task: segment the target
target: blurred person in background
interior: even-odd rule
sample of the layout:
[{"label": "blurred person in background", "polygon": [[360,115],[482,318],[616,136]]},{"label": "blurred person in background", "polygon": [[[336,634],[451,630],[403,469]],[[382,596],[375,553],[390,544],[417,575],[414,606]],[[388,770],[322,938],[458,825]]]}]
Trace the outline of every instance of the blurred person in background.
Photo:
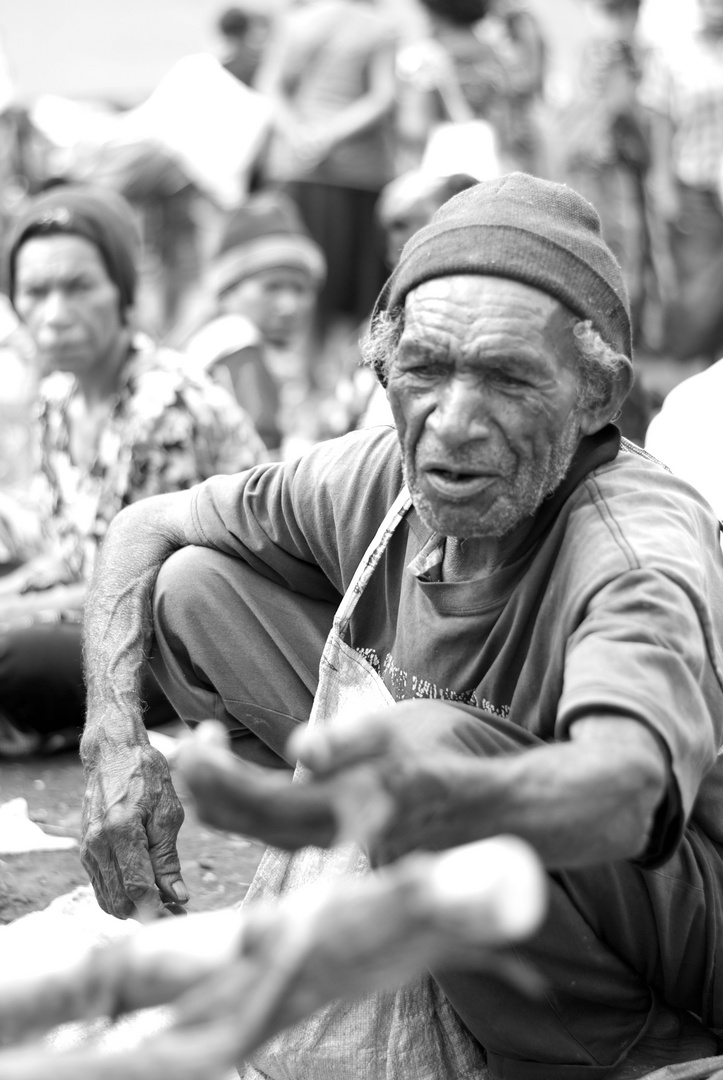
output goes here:
[{"label": "blurred person in background", "polygon": [[[454,174],[450,176],[437,176],[416,168],[404,173],[387,184],[381,194],[376,207],[377,219],[385,239],[387,265],[391,271],[396,266],[405,244],[419,229],[428,224],[435,212],[451,197],[475,185],[478,180],[467,174]],[[337,435],[352,429],[394,423],[384,388],[370,368],[361,364],[361,352],[360,341],[368,334],[369,316],[357,330],[349,358],[341,367],[351,374],[340,379],[336,391],[335,408],[332,412],[332,420],[337,424],[333,434]]]},{"label": "blurred person in background", "polygon": [[382,6],[366,0],[313,0],[286,10],[277,19],[255,81],[256,88],[269,95],[275,106],[274,128],[264,167],[264,182],[284,189],[296,202],[311,235],[323,250],[328,266],[328,278],[319,298],[316,335],[322,344],[340,324],[346,333],[368,313],[385,279],[386,271],[375,224],[375,203],[382,188],[393,176],[391,121],[395,98],[395,72],[396,27]]},{"label": "blurred person in background", "polygon": [[216,26],[223,44],[222,64],[229,72],[246,85],[252,85],[265,45],[269,26],[269,19],[259,11],[246,10],[242,7],[235,6],[225,9],[218,18]]},{"label": "blurred person in background", "polygon": [[409,171],[391,181],[382,191],[377,206],[377,217],[386,241],[386,258],[388,269],[393,270],[399,259],[402,249],[407,242],[419,229],[428,224],[436,210],[451,197],[477,183],[476,179],[468,174],[455,174],[438,176],[419,169]]},{"label": "blurred person in background", "polygon": [[[39,464],[32,491],[37,523],[36,543],[28,545],[24,533],[12,549],[15,522],[5,506],[3,521],[8,556],[0,577],[0,756],[63,748],[76,743],[84,718],[85,694],[81,669],[81,623],[87,582],[110,521],[122,507],[147,496],[187,488],[214,474],[234,472],[265,459],[264,447],[247,415],[224,390],[203,377],[190,374],[181,357],[134,332],[132,320],[137,281],[138,238],[132,209],[119,195],[102,188],[61,185],[36,198],[21,212],[11,231],[5,259],[9,299],[34,345],[41,376],[38,393]],[[148,670],[141,673],[147,723],[153,727],[174,715]]]},{"label": "blurred person in background", "polygon": [[284,439],[294,438],[304,420],[313,422],[308,351],[308,340],[319,292],[327,275],[323,251],[309,235],[292,200],[281,192],[265,191],[253,195],[230,216],[216,254],[208,266],[207,284],[214,310],[212,317],[186,340],[185,353],[229,389],[248,412],[272,456],[282,456]]},{"label": "blurred person in background", "polygon": [[489,123],[494,134],[500,173],[517,169],[537,175],[545,169],[542,137],[537,115],[542,95],[546,65],[545,43],[538,22],[523,0],[420,0],[420,7],[426,17],[429,33],[400,50],[398,61],[402,105],[400,109],[400,136],[405,146],[416,146],[417,163],[423,160],[436,126],[445,121],[485,120]]},{"label": "blurred person in background", "polygon": [[646,276],[650,271],[650,247],[647,227],[645,182],[650,158],[649,142],[637,96],[643,58],[636,34],[640,0],[586,0],[594,30],[581,51],[570,105],[559,116],[558,130],[564,179],[591,202],[600,214],[606,239],[621,265],[629,291],[636,345],[641,341],[646,293]]},{"label": "blurred person in background", "polygon": [[723,289],[723,211],[721,207],[721,164],[723,160],[723,0],[698,0],[699,27],[677,35],[675,42],[651,50],[638,95],[650,114],[651,160],[648,185],[655,214],[665,228],[671,256],[672,279],[668,285],[664,343],[669,353],[678,361],[699,360],[708,364],[720,355],[723,344],[723,308],[720,299]]},{"label": "blurred person in background", "polygon": [[140,230],[142,243],[138,266],[142,286],[139,290],[137,312],[139,324],[156,338],[163,339],[180,317],[187,303],[192,301],[203,264],[202,243],[199,235],[197,208],[205,199],[175,154],[154,139],[143,138],[128,143],[118,142],[99,147],[82,169],[82,177],[70,176],[74,182],[86,182],[115,191],[130,203]]}]

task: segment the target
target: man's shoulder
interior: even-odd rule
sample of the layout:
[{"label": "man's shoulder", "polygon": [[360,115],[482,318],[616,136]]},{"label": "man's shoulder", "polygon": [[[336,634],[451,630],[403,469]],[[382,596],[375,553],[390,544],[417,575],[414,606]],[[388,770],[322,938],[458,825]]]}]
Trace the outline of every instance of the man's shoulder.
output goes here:
[{"label": "man's shoulder", "polygon": [[693,486],[673,474],[665,465],[638,447],[623,443],[617,457],[590,473],[573,495],[566,525],[570,541],[578,549],[591,574],[598,572],[603,575],[629,568],[651,567],[676,576],[683,567],[704,567],[721,576],[718,520],[710,505]]},{"label": "man's shoulder", "polygon": [[643,506],[653,514],[650,524],[658,517],[666,520],[670,515],[682,519],[689,517],[716,520],[711,507],[693,486],[673,473],[667,465],[648,451],[623,439],[620,449],[615,458],[594,470],[583,482],[580,489],[581,498],[615,505],[620,513],[634,520],[638,520]]},{"label": "man's shoulder", "polygon": [[379,487],[393,486],[399,489],[402,483],[401,462],[398,439],[394,428],[386,425],[381,425],[351,432],[345,435],[318,443],[303,455],[296,465],[302,476],[313,474],[317,481],[326,485],[342,499],[351,498],[357,500],[365,493]]}]

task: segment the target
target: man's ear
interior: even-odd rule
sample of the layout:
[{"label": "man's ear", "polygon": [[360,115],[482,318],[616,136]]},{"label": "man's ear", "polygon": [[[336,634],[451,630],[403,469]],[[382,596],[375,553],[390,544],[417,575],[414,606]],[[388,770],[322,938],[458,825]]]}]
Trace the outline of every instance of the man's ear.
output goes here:
[{"label": "man's ear", "polygon": [[580,410],[580,431],[582,435],[591,435],[596,433],[617,417],[627,396],[632,388],[634,379],[634,373],[631,364],[625,364],[618,372],[611,388],[609,396],[605,401]]}]

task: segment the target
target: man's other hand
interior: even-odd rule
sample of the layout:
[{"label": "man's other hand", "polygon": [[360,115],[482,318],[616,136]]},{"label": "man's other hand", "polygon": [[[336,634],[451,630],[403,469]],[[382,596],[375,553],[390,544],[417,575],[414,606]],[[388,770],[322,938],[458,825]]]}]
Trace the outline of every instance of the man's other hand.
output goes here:
[{"label": "man's other hand", "polygon": [[83,806],[83,833],[81,845],[81,860],[90,878],[99,904],[104,911],[118,918],[151,918],[167,913],[168,905],[187,904],[188,893],[182,877],[175,843],[185,814],[173,786],[166,759],[146,742],[84,756],[87,782]]},{"label": "man's other hand", "polygon": [[314,784],[329,791],[343,839],[356,839],[367,851],[374,865],[388,863],[415,849],[439,850],[467,840],[458,836],[458,823],[455,811],[455,785],[462,748],[455,753],[451,745],[449,705],[416,700],[397,703],[375,713],[340,718],[328,726],[297,731],[292,736],[289,749],[314,775]]},{"label": "man's other hand", "polygon": [[[367,714],[312,731],[300,729],[291,746],[314,775],[292,785],[287,775],[239,760],[229,750],[225,729],[214,721],[205,722],[181,746],[174,760],[194,798],[199,816],[208,825],[247,835],[290,851],[309,845],[327,847],[336,842],[354,841],[367,850],[375,862],[388,862],[413,849],[448,847],[452,836],[446,816],[451,803],[450,754],[440,753],[437,741],[432,752],[419,741],[420,723],[437,728],[450,724],[443,707],[407,701],[376,714]],[[406,718],[415,722],[411,726],[400,723]]]},{"label": "man's other hand", "polygon": [[194,799],[196,810],[201,820],[212,827],[248,836],[287,850],[295,850],[312,844],[327,848],[333,841],[338,827],[329,792],[324,785],[292,784],[288,773],[243,761],[231,752],[225,728],[218,722],[206,721],[182,742],[173,759]]}]

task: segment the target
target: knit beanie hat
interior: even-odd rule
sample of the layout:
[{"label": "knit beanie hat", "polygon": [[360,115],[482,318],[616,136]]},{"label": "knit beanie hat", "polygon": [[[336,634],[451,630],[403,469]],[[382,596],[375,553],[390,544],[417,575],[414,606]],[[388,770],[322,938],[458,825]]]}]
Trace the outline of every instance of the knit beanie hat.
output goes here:
[{"label": "knit beanie hat", "polygon": [[233,213],[228,222],[216,256],[209,270],[209,285],[216,297],[243,280],[264,270],[283,268],[296,268],[307,272],[319,288],[326,278],[326,263],[322,250],[309,235],[303,224],[296,206],[289,197],[277,192],[263,192],[249,197],[246,202]]},{"label": "knit beanie hat", "polygon": [[137,279],[136,262],[140,246],[140,236],[134,215],[129,204],[121,195],[110,189],[87,185],[59,185],[34,199],[21,213],[11,230],[6,256],[6,264],[9,296],[13,304],[16,281],[15,269],[18,252],[24,243],[32,237],[59,234],[80,235],[96,245],[100,252],[109,276],[118,288],[122,314],[133,303]]},{"label": "knit beanie hat", "polygon": [[594,207],[569,187],[521,173],[516,173],[481,182],[450,199],[435,213],[429,224],[418,231],[405,245],[398,264],[379,297],[374,313],[402,306],[408,293],[426,280],[458,274],[476,274],[510,278],[538,288],[565,304],[579,319],[590,320],[605,342],[632,361],[632,337],[628,295],[620,266],[602,237],[600,219]]}]

